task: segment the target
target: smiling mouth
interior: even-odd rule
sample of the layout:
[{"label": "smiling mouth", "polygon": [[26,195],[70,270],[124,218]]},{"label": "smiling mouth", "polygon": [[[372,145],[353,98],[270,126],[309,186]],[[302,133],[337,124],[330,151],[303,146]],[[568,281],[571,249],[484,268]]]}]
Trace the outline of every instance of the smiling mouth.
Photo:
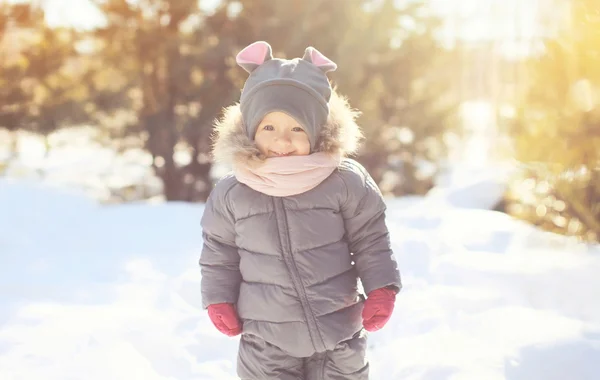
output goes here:
[{"label": "smiling mouth", "polygon": [[290,156],[293,152],[282,153],[278,152],[270,151],[272,155],[279,157]]}]

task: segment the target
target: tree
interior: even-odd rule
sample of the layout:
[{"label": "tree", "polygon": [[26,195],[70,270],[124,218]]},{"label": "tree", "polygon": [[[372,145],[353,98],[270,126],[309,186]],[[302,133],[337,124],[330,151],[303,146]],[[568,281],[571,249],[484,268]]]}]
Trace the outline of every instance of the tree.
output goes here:
[{"label": "tree", "polygon": [[530,62],[530,81],[523,96],[519,99],[516,118],[507,121],[507,129],[513,138],[515,155],[525,168],[517,183],[525,183],[525,187],[514,186],[510,198],[514,204],[509,210],[514,214],[551,230],[596,239],[600,238],[600,103],[600,5],[591,0],[573,0],[571,4],[571,18],[557,37],[545,43],[544,53]]},{"label": "tree", "polygon": [[[95,52],[103,67],[115,75],[109,87],[102,90],[107,94],[99,99],[113,102],[118,99],[119,107],[110,111],[109,116],[128,115],[127,122],[116,123],[110,135],[114,139],[137,138],[152,155],[152,164],[156,173],[163,180],[165,197],[169,200],[205,200],[211,189],[210,173],[211,165],[209,156],[210,146],[209,138],[213,122],[223,107],[232,102],[232,83],[229,77],[233,49],[227,37],[227,29],[230,22],[223,7],[210,16],[199,10],[197,0],[171,0],[130,2],[123,0],[97,1],[99,8],[107,17],[107,25],[95,31],[92,36],[101,48]],[[98,110],[106,111],[101,101]]]},{"label": "tree", "polygon": [[59,128],[83,122],[87,120],[84,104],[87,94],[81,84],[83,73],[74,69],[76,53],[75,46],[77,35],[71,30],[62,28],[52,29],[45,25],[43,12],[39,8],[26,4],[9,4],[1,3],[0,8],[0,126],[12,130],[21,129],[45,135]]},{"label": "tree", "polygon": [[[0,99],[0,122],[12,128],[27,129],[44,134],[62,126],[88,123],[97,127],[106,142],[120,151],[141,147],[151,154],[153,170],[163,183],[163,192],[167,200],[203,201],[211,190],[210,138],[214,121],[225,107],[238,100],[246,75],[235,63],[235,54],[250,43],[262,39],[270,42],[277,57],[300,57],[307,46],[313,45],[341,65],[330,77],[341,93],[348,96],[352,106],[363,112],[360,121],[367,137],[359,157],[386,193],[395,195],[426,191],[417,169],[420,161],[436,162],[444,156],[444,135],[450,130],[453,108],[446,95],[447,87],[438,68],[446,54],[437,44],[434,34],[438,21],[424,11],[423,1],[409,0],[404,2],[360,0],[337,2],[325,0],[223,0],[215,2],[213,9],[200,9],[198,0],[93,0],[106,19],[106,24],[89,32],[47,28],[40,18],[25,24],[40,37],[20,51],[15,64],[2,63]],[[400,173],[402,180],[388,180]],[[7,22],[0,18],[0,28]]]}]

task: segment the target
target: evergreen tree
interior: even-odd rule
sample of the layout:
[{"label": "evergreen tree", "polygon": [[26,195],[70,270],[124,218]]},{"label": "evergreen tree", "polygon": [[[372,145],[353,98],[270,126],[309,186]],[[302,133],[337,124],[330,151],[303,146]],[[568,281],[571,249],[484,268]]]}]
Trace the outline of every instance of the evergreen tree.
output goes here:
[{"label": "evergreen tree", "polygon": [[59,128],[88,120],[84,104],[88,95],[81,83],[84,73],[77,69],[74,59],[77,54],[75,46],[78,36],[71,30],[62,28],[52,29],[45,25],[43,12],[34,6],[18,3],[12,4],[0,3],[0,126],[9,130],[26,130],[45,135]]},{"label": "evergreen tree", "polygon": [[519,101],[516,118],[507,122],[509,132],[514,139],[515,156],[525,168],[523,176],[518,178],[510,197],[515,204],[508,209],[515,215],[554,231],[596,239],[600,237],[600,11],[600,4],[592,0],[573,0],[571,4],[571,18],[567,20],[566,27],[556,38],[545,42],[544,54],[530,62],[530,79],[527,90]]},{"label": "evergreen tree", "polygon": [[117,139],[134,136],[143,141],[143,147],[151,153],[156,174],[163,180],[165,197],[169,200],[205,200],[211,188],[209,150],[209,138],[212,121],[218,114],[221,108],[231,102],[232,83],[228,77],[229,60],[232,51],[221,33],[227,27],[228,19],[222,10],[209,17],[200,11],[196,0],[170,0],[130,2],[123,0],[97,1],[98,6],[107,17],[107,25],[95,31],[94,37],[102,48],[96,52],[105,71],[113,73],[115,77],[99,88],[107,95],[100,98],[112,102],[118,99],[119,109],[106,108],[100,103],[101,109],[111,109],[110,115],[122,114],[122,122],[116,124],[111,137]]},{"label": "evergreen tree", "polygon": [[[214,9],[200,9],[198,0],[93,0],[106,19],[106,24],[88,33],[46,27],[39,13],[32,12],[18,21],[39,38],[19,51],[17,59],[0,58],[0,125],[13,129],[25,129],[46,134],[62,126],[86,123],[97,126],[105,140],[120,150],[139,146],[151,154],[153,168],[162,181],[164,194],[168,200],[204,201],[212,188],[210,147],[213,122],[225,107],[238,100],[247,73],[235,65],[234,55],[255,40],[269,40],[277,57],[300,57],[307,46],[313,45],[339,64],[339,70],[330,76],[340,92],[348,97],[352,106],[363,112],[359,121],[367,137],[358,159],[365,164],[386,193],[395,195],[427,191],[417,169],[420,161],[436,162],[444,156],[444,135],[452,129],[453,106],[447,95],[448,85],[439,69],[446,56],[434,37],[438,20],[425,12],[424,1],[362,0],[340,1],[316,0],[222,0],[214,3]],[[0,21],[0,29],[17,19],[4,11]]]}]

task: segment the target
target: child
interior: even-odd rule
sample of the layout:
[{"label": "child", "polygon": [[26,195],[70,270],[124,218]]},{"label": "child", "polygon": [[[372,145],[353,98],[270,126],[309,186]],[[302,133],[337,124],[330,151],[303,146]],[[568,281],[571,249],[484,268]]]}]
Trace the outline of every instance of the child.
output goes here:
[{"label": "child", "polygon": [[[363,167],[345,156],[354,151],[361,133],[354,121],[356,115],[344,100],[332,90],[326,73],[337,68],[336,64],[312,47],[307,48],[303,57],[290,60],[274,59],[270,45],[260,40],[248,46],[236,56],[237,63],[250,74],[243,89],[240,104],[228,108],[223,119],[218,122],[214,151],[215,160],[232,165],[234,173],[220,180],[211,193],[202,218],[204,245],[200,261],[202,275],[201,284],[203,304],[216,328],[228,336],[241,335],[238,356],[237,373],[240,378],[249,380],[280,379],[287,380],[368,379],[369,366],[365,358],[366,331],[376,331],[385,325],[392,313],[396,295],[401,289],[400,275],[391,248],[385,220],[385,205],[378,188]],[[357,288],[359,278],[367,296],[366,300]]]}]

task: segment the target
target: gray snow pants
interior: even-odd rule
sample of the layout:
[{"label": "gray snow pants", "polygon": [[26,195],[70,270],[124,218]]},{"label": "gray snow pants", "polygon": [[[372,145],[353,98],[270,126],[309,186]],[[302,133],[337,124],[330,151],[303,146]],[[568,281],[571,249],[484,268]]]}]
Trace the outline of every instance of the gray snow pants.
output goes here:
[{"label": "gray snow pants", "polygon": [[237,363],[237,373],[241,380],[364,380],[368,380],[369,365],[366,359],[367,340],[364,332],[360,331],[352,339],[339,343],[333,350],[315,354],[311,357],[303,358],[292,357],[277,347],[253,335],[245,334],[241,335]]}]

